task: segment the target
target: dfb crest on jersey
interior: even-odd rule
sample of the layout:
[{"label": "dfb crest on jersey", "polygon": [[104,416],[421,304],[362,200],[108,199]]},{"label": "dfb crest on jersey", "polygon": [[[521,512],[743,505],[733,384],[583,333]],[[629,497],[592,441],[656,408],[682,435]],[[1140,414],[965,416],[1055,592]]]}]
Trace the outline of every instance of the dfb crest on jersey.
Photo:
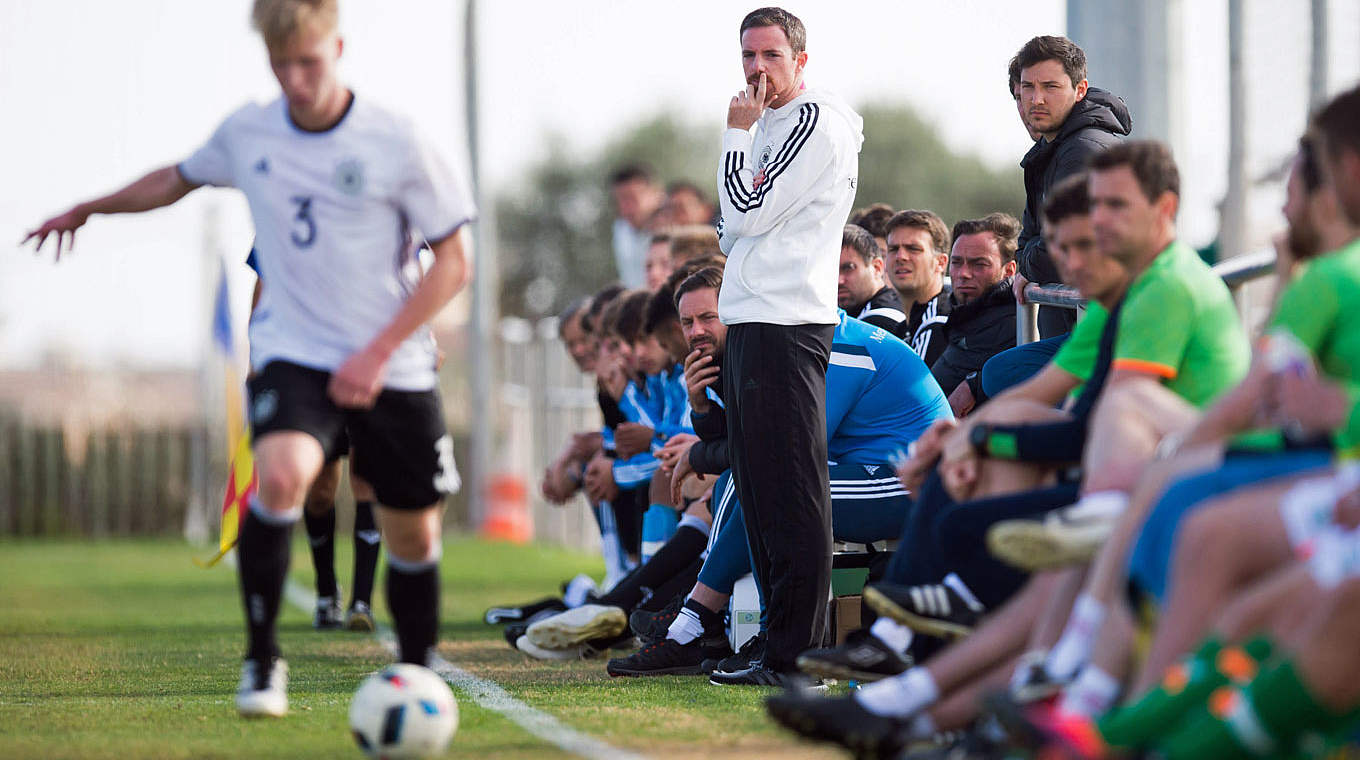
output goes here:
[{"label": "dfb crest on jersey", "polygon": [[337,166],[334,178],[334,183],[337,189],[348,195],[358,195],[362,192],[365,180],[363,166],[358,159],[346,159]]},{"label": "dfb crest on jersey", "polygon": [[251,420],[255,425],[263,424],[273,417],[277,410],[278,401],[277,392],[272,389],[267,389],[255,396],[252,403]]},{"label": "dfb crest on jersey", "polygon": [[772,155],[773,147],[772,145],[767,145],[762,150],[759,157],[757,167],[759,169],[763,169],[767,167],[770,161]]}]

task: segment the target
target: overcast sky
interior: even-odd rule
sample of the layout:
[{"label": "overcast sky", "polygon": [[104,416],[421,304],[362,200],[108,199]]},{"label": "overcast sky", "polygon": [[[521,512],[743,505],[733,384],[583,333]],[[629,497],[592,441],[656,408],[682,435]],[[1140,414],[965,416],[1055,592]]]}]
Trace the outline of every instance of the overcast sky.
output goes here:
[{"label": "overcast sky", "polygon": [[[249,0],[0,0],[0,148],[5,182],[0,183],[0,240],[18,241],[26,229],[75,202],[113,189],[151,168],[179,161],[205,139],[225,115],[245,101],[277,96],[261,45],[248,26]],[[677,3],[580,0],[571,3],[494,1],[480,4],[482,164],[491,191],[509,186],[542,153],[546,134],[555,131],[583,152],[663,108],[713,129],[715,156],[727,100],[741,83],[736,28],[748,6],[723,0]],[[30,366],[46,353],[66,353],[85,363],[193,364],[202,353],[208,313],[203,294],[215,275],[204,240],[214,240],[217,255],[230,262],[240,305],[251,278],[241,265],[252,235],[244,203],[232,190],[197,190],[175,207],[139,216],[95,218],[81,233],[75,256],[57,265],[0,245],[0,366]],[[997,166],[1016,163],[1029,145],[1001,85],[1009,57],[1031,35],[1065,32],[1063,0],[953,0],[949,2],[809,0],[788,5],[809,27],[808,82],[838,91],[852,103],[907,102],[919,109],[957,150],[973,152]],[[342,0],[343,76],[359,94],[409,113],[455,160],[465,161],[461,4],[452,0]],[[1188,81],[1199,106],[1188,128],[1208,146],[1226,141],[1226,101],[1216,77],[1226,70],[1222,12],[1211,3],[1189,3],[1192,66]],[[1221,161],[1211,149],[1205,156],[1181,155],[1187,174],[1202,164],[1204,179],[1187,224],[1201,237],[1213,231],[1206,210],[1220,191]]]}]

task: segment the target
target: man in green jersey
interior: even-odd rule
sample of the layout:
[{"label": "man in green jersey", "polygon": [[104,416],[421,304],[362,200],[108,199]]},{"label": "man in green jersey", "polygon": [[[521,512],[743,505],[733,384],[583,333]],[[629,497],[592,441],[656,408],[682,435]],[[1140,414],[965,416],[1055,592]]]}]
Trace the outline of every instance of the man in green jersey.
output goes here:
[{"label": "man in green jersey", "polygon": [[[1144,697],[1098,722],[1100,746],[1159,747],[1170,757],[1243,757],[1263,751],[1292,752],[1304,728],[1325,734],[1355,723],[1360,696],[1353,687],[1338,693],[1323,675],[1346,664],[1326,652],[1352,650],[1356,620],[1328,631],[1349,641],[1338,649],[1324,636],[1307,647],[1331,665],[1294,668],[1290,658],[1268,670],[1270,651],[1285,645],[1343,589],[1355,590],[1360,574],[1360,470],[1357,458],[1360,385],[1360,177],[1360,88],[1339,96],[1317,115],[1292,167],[1285,210],[1291,229],[1278,246],[1285,261],[1313,257],[1282,293],[1261,351],[1247,380],[1215,406],[1185,442],[1213,446],[1271,420],[1269,435],[1232,438],[1239,445],[1276,446],[1268,457],[1230,450],[1223,466],[1176,481],[1159,501],[1143,529],[1129,571],[1142,588],[1167,598],[1150,653],[1131,691]],[[1213,689],[1231,681],[1246,682],[1239,668],[1224,668],[1226,653],[1246,653],[1248,670],[1263,671],[1230,707]],[[1164,739],[1178,720],[1188,720],[1187,729]],[[1177,668],[1168,666],[1198,646]],[[1316,470],[1334,456],[1336,465]]]}]

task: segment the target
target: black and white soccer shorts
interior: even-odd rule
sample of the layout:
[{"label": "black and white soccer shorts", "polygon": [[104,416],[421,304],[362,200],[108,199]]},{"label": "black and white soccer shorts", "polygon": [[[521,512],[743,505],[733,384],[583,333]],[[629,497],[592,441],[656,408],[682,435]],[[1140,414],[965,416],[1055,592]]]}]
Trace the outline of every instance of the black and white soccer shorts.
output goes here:
[{"label": "black and white soccer shorts", "polygon": [[382,390],[371,409],[343,409],[332,402],[326,391],[332,373],[281,361],[272,361],[248,381],[253,441],[277,431],[297,431],[309,434],[319,442],[328,460],[342,452],[341,446],[353,448],[352,471],[371,484],[381,505],[397,509],[416,510],[432,505],[460,488],[460,478],[454,461],[452,440],[447,432],[437,389],[426,391]]}]

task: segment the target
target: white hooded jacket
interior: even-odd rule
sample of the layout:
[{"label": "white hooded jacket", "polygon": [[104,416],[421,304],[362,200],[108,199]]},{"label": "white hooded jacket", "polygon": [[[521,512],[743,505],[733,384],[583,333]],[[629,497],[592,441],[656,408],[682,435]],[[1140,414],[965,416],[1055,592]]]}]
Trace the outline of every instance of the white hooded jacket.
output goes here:
[{"label": "white hooded jacket", "polygon": [[855,200],[863,120],[846,103],[826,91],[809,89],[778,109],[766,109],[750,131],[731,128],[725,130],[718,179],[721,219],[718,226],[721,250],[729,257],[719,298],[719,316],[726,325],[754,322],[786,325],[838,323],[837,274],[843,227]]}]

